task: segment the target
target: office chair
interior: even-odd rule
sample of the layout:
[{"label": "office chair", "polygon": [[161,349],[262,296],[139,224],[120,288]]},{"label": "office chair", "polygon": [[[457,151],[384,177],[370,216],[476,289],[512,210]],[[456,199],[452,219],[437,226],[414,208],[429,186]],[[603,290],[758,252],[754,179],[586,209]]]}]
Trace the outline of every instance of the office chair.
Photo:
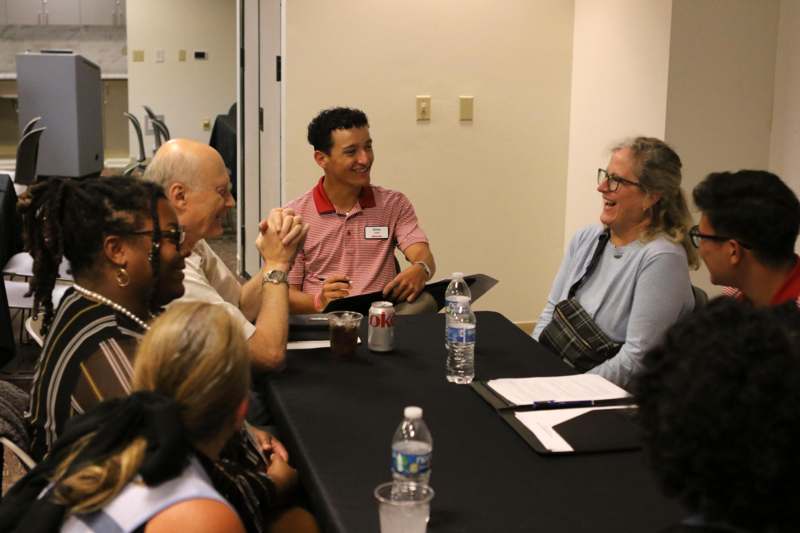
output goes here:
[{"label": "office chair", "polygon": [[42,117],[38,116],[33,118],[24,126],[24,127],[22,131],[22,136],[23,136],[33,130],[36,124],[40,121]]},{"label": "office chair", "polygon": [[128,118],[135,131],[138,143],[139,153],[138,159],[124,169],[123,176],[129,177],[134,171],[138,169],[142,171],[146,168],[146,156],[142,131],[140,123],[136,117],[128,112],[124,112],[123,115]]},{"label": "office chair", "polygon": [[30,185],[36,181],[37,173],[38,155],[40,138],[46,128],[42,127],[30,131],[22,137],[17,146],[15,175],[14,180],[17,184]]},{"label": "office chair", "polygon": [[158,119],[152,119],[154,130],[158,130],[160,132],[163,142],[170,141],[171,137],[170,133],[165,123]]},{"label": "office chair", "polygon": [[[153,126],[155,141],[154,154],[162,143],[170,139],[169,131],[164,121],[160,119],[152,109],[148,105],[143,105],[144,110],[150,119]],[[157,125],[158,123],[164,129],[160,129]]]}]

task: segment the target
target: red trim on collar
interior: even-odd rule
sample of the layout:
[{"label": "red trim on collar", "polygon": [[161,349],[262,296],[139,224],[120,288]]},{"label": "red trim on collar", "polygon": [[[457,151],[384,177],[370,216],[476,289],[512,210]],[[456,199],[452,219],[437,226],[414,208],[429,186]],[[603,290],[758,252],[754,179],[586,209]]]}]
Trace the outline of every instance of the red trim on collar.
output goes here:
[{"label": "red trim on collar", "polygon": [[793,269],[782,286],[772,298],[771,305],[779,305],[788,301],[793,301],[797,299],[800,294],[800,259],[796,254],[795,259],[795,265]]},{"label": "red trim on collar", "polygon": [[[334,206],[328,197],[323,187],[324,177],[322,176],[312,191],[312,194],[316,209],[319,214],[335,213],[336,211]],[[372,186],[362,187],[358,202],[362,209],[375,207],[376,205]]]}]

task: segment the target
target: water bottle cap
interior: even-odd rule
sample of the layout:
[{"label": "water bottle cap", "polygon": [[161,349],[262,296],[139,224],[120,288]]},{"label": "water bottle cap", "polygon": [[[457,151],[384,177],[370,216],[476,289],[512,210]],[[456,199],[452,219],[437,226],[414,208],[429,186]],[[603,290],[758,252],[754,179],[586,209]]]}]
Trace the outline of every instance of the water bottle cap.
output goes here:
[{"label": "water bottle cap", "polygon": [[463,279],[464,275],[462,272],[455,272],[450,276],[454,279],[459,278],[459,279]]},{"label": "water bottle cap", "polygon": [[415,406],[409,406],[404,409],[404,417],[410,419],[417,419],[421,418],[423,413],[422,408]]}]

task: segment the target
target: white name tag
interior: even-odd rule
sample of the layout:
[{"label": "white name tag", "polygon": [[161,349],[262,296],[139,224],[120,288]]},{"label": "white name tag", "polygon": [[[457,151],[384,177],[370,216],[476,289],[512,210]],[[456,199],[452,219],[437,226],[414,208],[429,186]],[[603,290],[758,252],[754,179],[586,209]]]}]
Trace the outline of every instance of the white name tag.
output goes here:
[{"label": "white name tag", "polygon": [[365,239],[389,239],[389,230],[388,226],[365,226]]}]

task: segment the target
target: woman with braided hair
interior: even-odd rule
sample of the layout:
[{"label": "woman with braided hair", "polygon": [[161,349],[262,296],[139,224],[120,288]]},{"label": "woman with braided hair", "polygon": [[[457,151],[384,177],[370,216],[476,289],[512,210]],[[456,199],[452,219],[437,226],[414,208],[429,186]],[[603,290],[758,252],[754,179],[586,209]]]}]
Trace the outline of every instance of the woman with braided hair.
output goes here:
[{"label": "woman with braided hair", "polygon": [[[183,294],[183,266],[188,251],[179,248],[185,234],[159,186],[130,178],[102,178],[82,180],[52,178],[33,186],[19,201],[27,249],[35,259],[31,284],[36,309],[44,307],[42,331],[46,334],[45,343],[35,374],[28,417],[32,431],[32,452],[37,461],[47,452],[68,418],[107,398],[129,395],[133,354],[152,314],[167,303]],[[51,293],[62,256],[69,260],[75,283],[65,294],[57,313],[52,312]]]},{"label": "woman with braided hair", "polygon": [[[156,533],[177,531],[182,527],[194,532],[241,532],[251,528],[226,489],[213,482],[219,475],[221,449],[244,423],[250,379],[250,364],[240,327],[224,309],[207,303],[177,303],[156,320],[143,339],[136,356],[133,381],[134,395],[109,401],[70,422],[63,436],[56,442],[51,454],[9,492],[0,508],[0,531],[107,531]],[[271,524],[272,530],[313,531],[317,530],[309,514],[297,512]],[[277,460],[268,471],[275,479],[292,475]]]},{"label": "woman with braided hair", "polygon": [[[79,180],[53,178],[32,187],[20,201],[27,246],[34,258],[34,277],[31,283],[37,305],[45,308],[44,328],[47,332],[44,347],[35,373],[28,419],[31,430],[32,453],[38,461],[50,451],[72,416],[81,414],[105,400],[127,396],[132,392],[133,368],[137,345],[149,327],[149,321],[160,308],[183,294],[183,266],[189,251],[181,247],[185,233],[159,185],[130,178],[103,178]],[[217,464],[211,482],[236,508],[248,531],[263,532],[296,483],[296,471],[288,465],[288,455],[280,442],[264,431],[252,430],[260,450],[251,443],[244,430],[231,439]],[[76,284],[66,292],[55,314],[48,306],[61,255],[69,259]],[[277,477],[268,469],[261,455],[273,455],[269,468],[286,473]],[[198,327],[207,327],[205,320],[198,320]],[[280,515],[293,517],[295,509]]]}]

